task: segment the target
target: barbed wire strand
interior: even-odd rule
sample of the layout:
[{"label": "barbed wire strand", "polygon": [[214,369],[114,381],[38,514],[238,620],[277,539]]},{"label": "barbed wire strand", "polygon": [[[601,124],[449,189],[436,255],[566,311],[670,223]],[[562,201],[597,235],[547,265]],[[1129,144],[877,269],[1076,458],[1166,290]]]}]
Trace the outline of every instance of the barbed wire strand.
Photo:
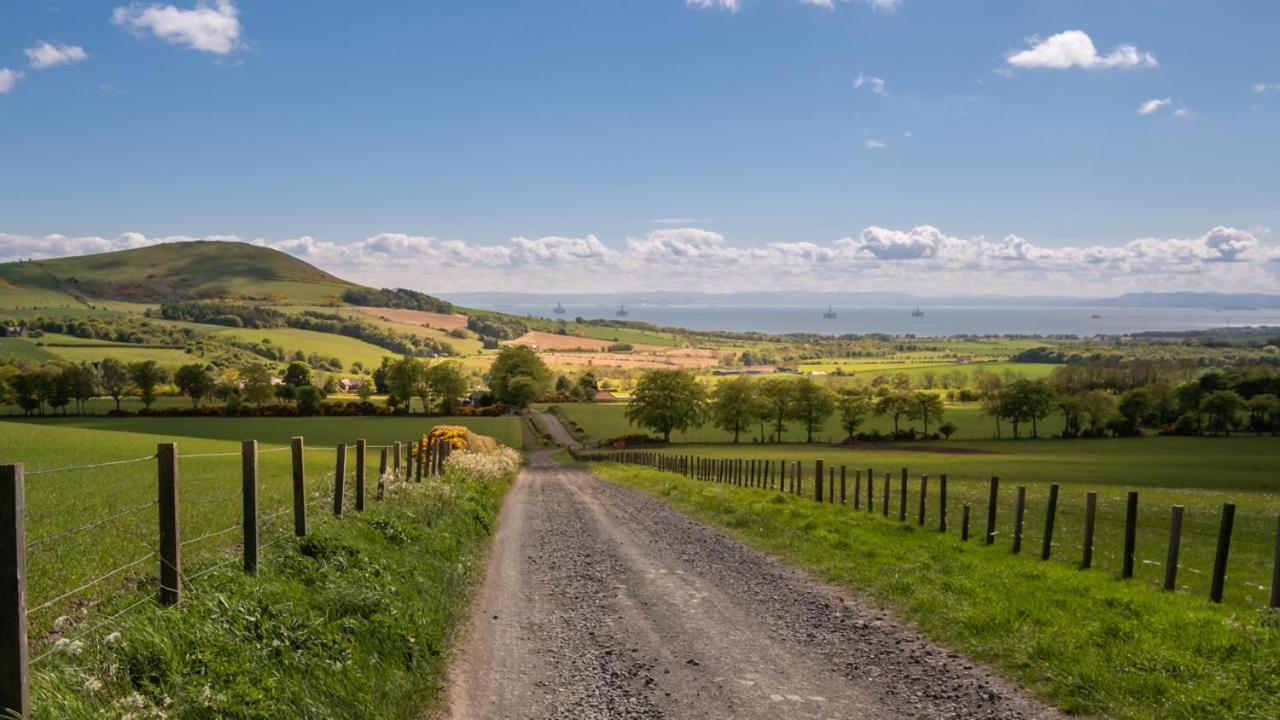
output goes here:
[{"label": "barbed wire strand", "polygon": [[[125,614],[150,601],[154,600],[154,596],[148,595],[135,602],[122,610],[106,618],[83,631],[69,638],[69,642],[74,642],[118,619]],[[59,647],[55,645],[48,650],[29,661],[29,665],[34,665],[46,657],[60,651]]]},{"label": "barbed wire strand", "polygon": [[221,530],[211,532],[183,542],[179,545],[182,547],[192,544],[220,535],[230,532],[234,530],[241,529],[242,525],[238,523]]},{"label": "barbed wire strand", "polygon": [[28,614],[34,613],[52,606],[57,603],[81,592],[109,578],[155,557],[156,552],[150,552],[145,556],[134,561],[116,568],[86,583],[80,587],[51,599],[28,610]]},{"label": "barbed wire strand", "polygon": [[153,454],[148,456],[133,459],[112,461],[101,463],[45,469],[25,472],[27,477],[49,474],[91,469],[128,464],[143,462],[155,459],[157,455]]},{"label": "barbed wire strand", "polygon": [[94,528],[138,511],[157,505],[157,501],[150,502],[134,507],[125,510],[105,518],[74,528],[47,535],[27,543],[26,548],[30,549],[36,546],[73,534]]}]

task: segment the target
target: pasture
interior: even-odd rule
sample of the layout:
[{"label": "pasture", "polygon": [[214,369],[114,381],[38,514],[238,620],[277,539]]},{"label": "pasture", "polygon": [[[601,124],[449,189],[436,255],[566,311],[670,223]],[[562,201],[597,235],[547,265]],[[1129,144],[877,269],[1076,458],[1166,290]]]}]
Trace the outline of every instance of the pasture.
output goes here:
[{"label": "pasture", "polygon": [[[70,418],[62,420],[0,422],[0,463],[24,463],[27,478],[28,594],[33,638],[45,638],[59,615],[78,617],[114,607],[124,590],[141,583],[155,583],[158,528],[155,455],[157,443],[177,442],[179,457],[180,511],[185,569],[192,575],[223,561],[239,541],[235,530],[240,520],[240,439],[257,439],[260,444],[260,512],[264,544],[291,534],[292,487],[288,438],[301,434],[306,440],[305,465],[312,523],[331,516],[336,442],[352,445],[361,437],[374,446],[414,440],[437,424],[460,424],[519,448],[521,430],[515,418],[372,417],[368,418]],[[379,450],[371,449],[366,460],[370,478],[376,477]],[[347,473],[354,477],[354,448],[348,452]],[[93,579],[122,566],[120,573],[95,583]],[[63,470],[131,460],[136,462]],[[84,591],[62,596],[85,585]]]}]

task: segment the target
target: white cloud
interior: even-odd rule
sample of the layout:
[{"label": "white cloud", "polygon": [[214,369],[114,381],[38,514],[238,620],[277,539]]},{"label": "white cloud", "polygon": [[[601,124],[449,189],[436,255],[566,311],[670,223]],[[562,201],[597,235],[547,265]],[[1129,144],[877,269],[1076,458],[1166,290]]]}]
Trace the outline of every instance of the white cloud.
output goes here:
[{"label": "white cloud", "polygon": [[[649,290],[700,288],[711,292],[754,289],[764,277],[776,289],[810,288],[816,276],[833,284],[852,283],[865,290],[907,290],[935,294],[947,292],[1111,294],[1132,290],[1195,290],[1280,291],[1280,248],[1260,241],[1259,232],[1220,226],[1192,238],[1142,238],[1118,245],[1042,246],[1014,234],[999,240],[951,236],[931,225],[901,230],[874,226],[833,242],[794,241],[735,247],[719,232],[695,227],[659,228],[611,247],[595,236],[526,238],[519,236],[502,243],[481,244],[400,233],[383,233],[350,243],[337,243],[306,236],[276,241],[255,239],[248,242],[289,253],[345,278],[376,285],[413,287],[430,292],[478,290],[547,291],[551,286],[568,291]],[[184,240],[238,240],[230,236],[187,237],[151,237],[129,232],[114,238],[0,235],[0,260],[90,254]]]},{"label": "white cloud", "polygon": [[1272,91],[1280,91],[1280,83],[1258,83],[1251,86],[1254,93],[1262,93]]},{"label": "white cloud", "polygon": [[85,60],[89,57],[85,50],[79,46],[70,46],[63,44],[53,44],[46,42],[41,43],[24,51],[29,59],[32,68],[39,70],[66,64],[71,64]]},{"label": "white cloud", "polygon": [[866,87],[871,93],[887,97],[888,95],[885,88],[885,81],[879,77],[867,76],[860,72],[855,79],[853,84],[855,89]]},{"label": "white cloud", "polygon": [[1138,115],[1151,115],[1172,102],[1170,98],[1161,98],[1159,99],[1151,99],[1146,101],[1141,104],[1138,110]]},{"label": "white cloud", "polygon": [[864,147],[871,150],[878,149],[882,149],[885,147],[885,143],[881,141],[876,139],[869,138],[864,141]]},{"label": "white cloud", "polygon": [[1158,65],[1153,53],[1139,51],[1135,46],[1128,44],[1119,45],[1108,55],[1099,55],[1091,39],[1085,32],[1078,30],[1068,30],[1045,39],[1029,38],[1031,48],[1010,54],[1007,58],[1008,65],[1023,68],[1038,68],[1062,70],[1077,67],[1091,69],[1149,67]]},{"label": "white cloud", "polygon": [[0,94],[6,94],[10,92],[18,82],[24,78],[24,74],[19,71],[15,71],[8,68],[0,68]]},{"label": "white cloud", "polygon": [[112,23],[139,33],[148,32],[169,43],[183,45],[196,50],[218,54],[227,54],[238,47],[242,27],[238,19],[238,10],[231,0],[199,0],[193,9],[181,9],[173,5],[145,4],[134,3],[128,6],[115,8],[112,17]]},{"label": "white cloud", "polygon": [[699,9],[723,9],[732,12],[736,12],[740,7],[740,0],[685,0],[688,7]]},{"label": "white cloud", "polygon": [[1186,107],[1180,107],[1172,113],[1173,116],[1179,118],[1189,118],[1194,116],[1194,113]]}]

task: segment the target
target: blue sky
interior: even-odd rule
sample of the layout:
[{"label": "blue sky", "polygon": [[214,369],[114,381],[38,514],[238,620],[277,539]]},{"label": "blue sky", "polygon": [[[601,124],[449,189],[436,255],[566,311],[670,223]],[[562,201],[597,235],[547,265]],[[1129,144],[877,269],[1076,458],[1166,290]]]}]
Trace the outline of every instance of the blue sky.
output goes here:
[{"label": "blue sky", "polygon": [[[1278,289],[1272,227],[1280,228],[1280,45],[1280,2],[972,0],[705,0],[352,2],[216,0],[152,4],[88,0],[20,0],[0,11],[0,209],[0,257],[86,252],[184,237],[233,237],[273,245],[360,280],[435,289],[758,288],[761,277],[802,288],[816,272],[850,288],[1107,294],[1132,289]],[[415,261],[447,271],[432,279],[400,269]]]}]

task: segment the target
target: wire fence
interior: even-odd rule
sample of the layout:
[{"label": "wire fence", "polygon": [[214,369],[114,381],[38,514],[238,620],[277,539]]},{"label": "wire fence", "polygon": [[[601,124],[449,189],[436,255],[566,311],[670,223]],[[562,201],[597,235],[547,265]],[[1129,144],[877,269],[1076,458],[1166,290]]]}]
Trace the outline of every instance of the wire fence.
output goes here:
[{"label": "wire fence", "polygon": [[[776,459],[701,457],[652,451],[621,450],[577,453],[578,459],[638,464],[707,482],[791,493],[825,503],[837,503],[861,514],[871,514],[1025,554],[1116,574],[1165,589],[1193,593],[1241,607],[1280,607],[1280,513],[1226,502],[1215,508],[1194,492],[1175,494],[1091,486],[1077,487],[1048,483],[1013,484],[994,478],[980,480],[909,473],[905,467],[885,470]],[[1151,494],[1185,499],[1186,507],[1152,503],[1141,498]]]},{"label": "wire fence", "polygon": [[[0,572],[20,580],[13,593],[0,583],[0,622],[23,631],[10,639],[0,637],[0,650],[6,657],[27,658],[32,647],[38,651],[13,677],[0,677],[0,715],[30,691],[27,670],[141,607],[173,604],[234,564],[256,572],[261,551],[306,534],[317,527],[364,508],[367,499],[382,500],[386,488],[441,474],[448,445],[434,441],[419,448],[413,441],[374,446],[361,441],[324,447],[307,446],[301,437],[287,445],[264,449],[247,440],[239,452],[206,452],[178,455],[175,443],[163,444],[150,456],[25,471],[21,465],[0,465]],[[144,486],[128,466],[154,462],[156,473]],[[78,482],[70,492],[63,484],[44,485],[46,475]],[[183,481],[200,491],[186,498],[178,493],[181,464]],[[26,478],[42,478],[30,485],[37,502],[28,506]],[[28,526],[43,530],[29,542],[25,537]],[[280,462],[266,461],[278,453],[289,453]],[[97,517],[80,517],[88,510],[97,510]],[[39,599],[26,604],[28,594]]]}]

